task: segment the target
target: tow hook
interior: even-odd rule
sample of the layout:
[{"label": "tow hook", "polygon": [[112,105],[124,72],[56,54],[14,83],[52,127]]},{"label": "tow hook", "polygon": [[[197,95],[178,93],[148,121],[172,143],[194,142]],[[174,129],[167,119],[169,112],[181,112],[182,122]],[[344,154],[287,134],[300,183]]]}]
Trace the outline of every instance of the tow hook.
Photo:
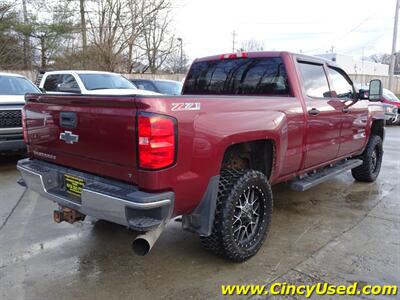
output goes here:
[{"label": "tow hook", "polygon": [[68,223],[72,224],[77,221],[83,221],[85,218],[87,216],[75,210],[65,207],[60,207],[59,210],[55,210],[53,213],[53,218],[56,223],[60,223],[64,221],[68,222]]}]

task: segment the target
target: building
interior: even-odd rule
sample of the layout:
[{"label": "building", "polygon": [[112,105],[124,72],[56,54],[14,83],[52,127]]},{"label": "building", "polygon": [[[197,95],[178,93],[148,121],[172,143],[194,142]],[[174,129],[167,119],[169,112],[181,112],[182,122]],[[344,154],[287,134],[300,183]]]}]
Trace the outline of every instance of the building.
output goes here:
[{"label": "building", "polygon": [[335,62],[342,68],[343,68],[345,72],[349,74],[362,75],[388,76],[389,72],[389,65],[362,60],[356,60],[351,56],[335,53],[328,53],[326,54],[315,55]]}]

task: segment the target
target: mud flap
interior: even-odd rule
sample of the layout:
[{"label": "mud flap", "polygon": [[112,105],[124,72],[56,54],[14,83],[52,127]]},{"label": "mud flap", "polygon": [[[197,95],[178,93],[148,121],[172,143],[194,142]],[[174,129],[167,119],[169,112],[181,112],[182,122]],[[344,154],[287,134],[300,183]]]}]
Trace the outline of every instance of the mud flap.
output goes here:
[{"label": "mud flap", "polygon": [[215,215],[216,204],[217,194],[218,193],[219,175],[211,177],[207,189],[200,203],[191,214],[182,216],[182,223],[183,229],[193,232],[197,233],[201,236],[209,236],[211,233]]}]

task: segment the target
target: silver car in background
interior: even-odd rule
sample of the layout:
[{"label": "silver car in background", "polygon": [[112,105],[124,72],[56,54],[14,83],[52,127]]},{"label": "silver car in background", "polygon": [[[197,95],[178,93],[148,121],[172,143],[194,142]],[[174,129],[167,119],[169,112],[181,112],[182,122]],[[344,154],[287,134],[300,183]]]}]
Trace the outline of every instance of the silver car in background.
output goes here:
[{"label": "silver car in background", "polygon": [[24,150],[26,146],[23,140],[22,125],[21,110],[25,103],[24,96],[27,93],[41,93],[41,91],[30,81],[22,75],[7,73],[0,73],[0,153],[6,153],[12,151]]}]

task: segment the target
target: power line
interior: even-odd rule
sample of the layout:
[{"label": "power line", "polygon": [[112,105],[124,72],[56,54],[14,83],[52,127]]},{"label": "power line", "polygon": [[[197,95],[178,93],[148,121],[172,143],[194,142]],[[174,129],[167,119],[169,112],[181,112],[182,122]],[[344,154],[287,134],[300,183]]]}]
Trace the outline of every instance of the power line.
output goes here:
[{"label": "power line", "polygon": [[[365,23],[372,18],[372,16],[376,14],[377,10],[370,15],[364,19],[356,26],[350,30],[348,31],[337,39],[336,40],[335,42],[337,42],[339,41],[348,35],[352,33],[360,27]],[[304,51],[304,53],[314,52],[315,51],[323,49],[329,46],[331,46],[332,43],[328,43],[330,44],[324,44],[326,45],[313,49]]]}]

